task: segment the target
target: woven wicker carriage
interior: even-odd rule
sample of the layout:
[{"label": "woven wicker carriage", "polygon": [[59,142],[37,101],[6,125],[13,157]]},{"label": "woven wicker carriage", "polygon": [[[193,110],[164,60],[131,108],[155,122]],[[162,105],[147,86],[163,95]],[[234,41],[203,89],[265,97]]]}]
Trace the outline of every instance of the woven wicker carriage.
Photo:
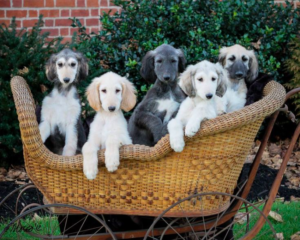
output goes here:
[{"label": "woven wicker carriage", "polygon": [[[59,156],[52,153],[45,147],[41,139],[35,113],[35,103],[29,88],[24,79],[20,77],[13,77],[11,85],[19,119],[22,140],[24,148],[24,156],[26,169],[30,178],[43,194],[45,203],[65,203],[83,207],[94,213],[115,214],[126,214],[156,216],[175,202],[192,194],[204,192],[220,192],[232,194],[235,187],[246,157],[261,124],[265,117],[273,113],[284,103],[286,94],[284,88],[279,84],[273,81],[265,86],[263,99],[239,111],[220,116],[214,119],[203,122],[199,131],[194,137],[185,139],[186,143],[185,149],[180,153],[173,152],[170,147],[168,135],[163,138],[153,147],[137,145],[130,145],[121,147],[120,152],[121,163],[118,170],[110,174],[103,165],[104,157],[104,150],[98,151],[99,163],[99,174],[95,180],[87,180],[82,171],[82,155],[67,157]],[[215,214],[229,207],[229,197],[217,197],[209,196],[201,201],[186,202],[183,207],[173,209],[167,214],[172,217],[179,216],[184,212],[188,216],[205,216]]]}]

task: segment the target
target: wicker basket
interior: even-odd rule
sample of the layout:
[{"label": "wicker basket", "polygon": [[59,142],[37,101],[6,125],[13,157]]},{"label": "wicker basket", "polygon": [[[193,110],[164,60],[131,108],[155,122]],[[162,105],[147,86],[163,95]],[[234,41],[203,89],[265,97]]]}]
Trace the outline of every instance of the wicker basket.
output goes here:
[{"label": "wicker basket", "polygon": [[[11,86],[18,115],[23,145],[26,170],[31,179],[44,195],[44,201],[48,203],[64,203],[84,207],[93,213],[116,214],[127,214],[156,216],[175,202],[194,193],[207,192],[221,192],[232,193],[235,187],[244,162],[263,119],[278,109],[283,103],[285,99],[285,90],[281,85],[273,81],[267,84],[264,90],[264,98],[257,102],[240,110],[202,123],[200,131],[192,138],[186,138],[186,145],[184,150],[180,153],[173,152],[170,147],[169,136],[165,136],[153,147],[137,145],[130,145],[121,147],[120,152],[121,163],[118,170],[113,173],[109,173],[103,164],[104,158],[104,150],[98,151],[99,163],[99,173],[95,180],[87,180],[82,171],[82,155],[67,157],[56,155],[49,151],[42,142],[35,113],[35,104],[30,90],[23,77],[14,77],[11,82]],[[179,216],[183,213],[188,216],[212,215],[224,210],[229,206],[229,199],[211,196],[196,202],[190,202],[170,212],[168,216]]]}]

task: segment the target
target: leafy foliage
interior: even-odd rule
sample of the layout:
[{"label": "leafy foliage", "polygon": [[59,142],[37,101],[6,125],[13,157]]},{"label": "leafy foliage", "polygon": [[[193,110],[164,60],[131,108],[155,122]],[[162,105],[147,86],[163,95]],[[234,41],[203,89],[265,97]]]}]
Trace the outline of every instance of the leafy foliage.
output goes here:
[{"label": "leafy foliage", "polygon": [[[291,80],[284,84],[289,89],[300,87],[300,40],[299,38],[295,38],[293,42],[291,42],[290,46],[290,50],[292,53],[289,59],[286,60],[285,65],[285,66],[288,71],[292,76]],[[300,94],[297,94],[292,97],[292,101],[295,106],[297,116],[300,116]]]},{"label": "leafy foliage", "polygon": [[46,79],[44,68],[44,63],[54,51],[63,47],[58,39],[47,42],[48,33],[41,33],[41,28],[43,24],[41,17],[30,33],[24,30],[18,31],[17,32],[15,19],[13,19],[10,26],[0,25],[0,84],[1,88],[0,95],[0,133],[0,157],[1,159],[0,164],[3,165],[8,158],[15,160],[19,153],[21,153],[22,148],[19,129],[19,125],[10,87],[10,79],[14,76],[21,75],[26,79],[37,102],[41,102],[44,95],[41,90],[41,84],[49,88],[50,84]]}]

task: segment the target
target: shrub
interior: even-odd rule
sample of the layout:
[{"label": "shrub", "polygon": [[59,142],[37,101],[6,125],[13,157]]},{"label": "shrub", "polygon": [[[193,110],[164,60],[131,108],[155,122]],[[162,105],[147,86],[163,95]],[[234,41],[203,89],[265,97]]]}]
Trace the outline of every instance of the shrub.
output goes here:
[{"label": "shrub", "polygon": [[53,51],[61,48],[60,40],[47,41],[48,33],[41,34],[41,28],[43,24],[41,17],[30,33],[24,30],[18,31],[17,32],[15,19],[13,19],[10,26],[2,25],[0,27],[0,84],[1,88],[0,95],[0,133],[0,159],[1,157],[0,165],[5,166],[8,164],[20,159],[22,148],[20,136],[19,125],[10,87],[10,79],[14,76],[21,75],[26,79],[37,102],[41,101],[44,95],[41,90],[41,84],[49,88],[49,83],[46,79],[44,68],[44,63]]},{"label": "shrub", "polygon": [[141,78],[139,72],[141,65],[141,60],[147,51],[155,48],[163,43],[168,43],[184,50],[188,65],[204,59],[216,61],[220,47],[239,43],[245,46],[256,50],[261,71],[272,74],[279,81],[284,81],[282,68],[284,60],[289,56],[290,52],[287,45],[296,35],[299,31],[300,9],[293,10],[293,3],[286,2],[286,7],[274,3],[274,1],[266,0],[258,1],[254,0],[240,1],[233,0],[225,1],[212,0],[208,1],[204,0],[195,1],[191,0],[182,1],[178,0],[167,1],[163,0],[150,1],[144,0],[115,0],[114,4],[123,10],[112,15],[106,13],[100,18],[102,25],[102,30],[95,34],[86,34],[84,26],[74,18],[73,25],[79,28],[78,44],[72,45],[79,50],[85,52],[87,57],[91,60],[91,74],[90,79],[101,72],[110,70],[126,76],[134,83],[138,90],[140,98],[144,95],[149,86]]},{"label": "shrub", "polygon": [[[299,38],[295,38],[293,42],[291,42],[290,46],[290,50],[292,53],[289,59],[286,60],[285,65],[285,66],[287,70],[292,76],[291,80],[286,83],[285,86],[290,90],[294,88],[300,87],[300,40]],[[297,116],[300,116],[300,94],[297,94],[292,97],[292,102],[295,106],[295,108]]]}]

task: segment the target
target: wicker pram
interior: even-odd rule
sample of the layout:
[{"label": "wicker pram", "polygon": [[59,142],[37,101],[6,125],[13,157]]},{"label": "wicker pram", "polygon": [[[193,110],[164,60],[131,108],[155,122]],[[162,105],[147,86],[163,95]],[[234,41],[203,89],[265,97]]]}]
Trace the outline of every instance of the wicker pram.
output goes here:
[{"label": "wicker pram", "polygon": [[[274,81],[268,83],[264,90],[264,98],[257,102],[240,110],[202,123],[200,131],[193,138],[186,138],[186,146],[181,153],[174,152],[170,147],[168,135],[163,138],[153,147],[137,145],[130,145],[121,147],[120,152],[121,163],[118,170],[110,174],[103,165],[104,157],[104,150],[99,151],[99,174],[95,180],[87,180],[82,171],[82,154],[71,157],[58,156],[49,151],[42,142],[35,113],[35,103],[26,81],[21,77],[14,77],[11,82],[14,99],[17,110],[24,150],[25,165],[29,177],[44,195],[44,203],[65,203],[83,207],[94,213],[113,214],[126,214],[156,216],[176,201],[195,193],[208,192],[222,192],[232,194],[235,187],[246,157],[263,120],[278,109],[284,103],[286,94],[284,88]],[[226,209],[229,204],[229,197],[209,196],[201,201],[187,202],[179,208],[173,209],[167,216],[181,216],[183,211],[186,216],[204,216],[216,214]]]}]

